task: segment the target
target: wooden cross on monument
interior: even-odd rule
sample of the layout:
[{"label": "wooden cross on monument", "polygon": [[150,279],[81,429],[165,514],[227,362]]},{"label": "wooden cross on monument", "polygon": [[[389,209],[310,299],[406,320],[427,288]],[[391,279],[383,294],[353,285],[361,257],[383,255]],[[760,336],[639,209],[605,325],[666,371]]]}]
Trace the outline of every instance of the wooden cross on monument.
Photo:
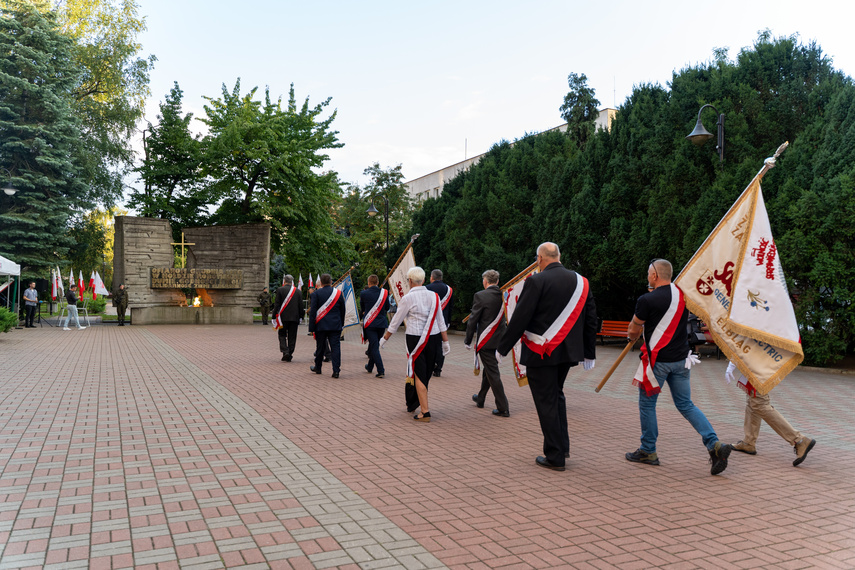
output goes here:
[{"label": "wooden cross on monument", "polygon": [[184,268],[186,264],[184,250],[184,246],[197,245],[194,243],[189,243],[184,241],[184,232],[181,233],[181,243],[171,243],[171,245],[181,245],[181,267]]}]

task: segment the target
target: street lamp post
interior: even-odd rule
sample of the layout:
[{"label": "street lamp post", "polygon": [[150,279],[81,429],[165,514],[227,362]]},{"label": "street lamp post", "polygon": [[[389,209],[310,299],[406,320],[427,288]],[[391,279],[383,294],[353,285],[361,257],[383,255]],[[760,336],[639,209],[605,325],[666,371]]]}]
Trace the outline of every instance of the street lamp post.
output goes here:
[{"label": "street lamp post", "polygon": [[[384,216],[385,214],[386,230],[386,249],[388,252],[389,242],[389,204],[388,199],[384,196],[382,196],[384,201],[385,209]],[[372,201],[370,206],[366,212],[369,216],[373,217],[379,212],[376,208],[374,204],[374,200],[372,197]]]},{"label": "street lamp post", "polygon": [[[714,135],[706,130],[701,120],[701,114],[705,108],[710,107],[717,113],[719,112],[712,104],[705,104],[699,110],[696,124],[694,129],[690,134],[685,137],[698,146],[703,145],[707,140],[712,139]],[[720,163],[723,163],[724,143],[724,128],[725,116],[722,112],[718,117],[717,126],[717,143],[716,150],[720,159]]]},{"label": "street lamp post", "polygon": [[7,168],[1,167],[7,174],[9,179],[8,185],[3,188],[3,192],[8,196],[13,196],[17,192],[16,188],[12,186],[12,173]]}]

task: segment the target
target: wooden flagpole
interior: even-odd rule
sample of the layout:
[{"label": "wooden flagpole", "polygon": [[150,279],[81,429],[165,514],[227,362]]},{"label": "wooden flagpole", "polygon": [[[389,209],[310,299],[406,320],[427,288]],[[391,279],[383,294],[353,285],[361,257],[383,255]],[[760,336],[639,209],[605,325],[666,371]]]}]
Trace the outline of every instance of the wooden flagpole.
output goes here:
[{"label": "wooden flagpole", "polygon": [[415,239],[419,237],[419,234],[415,234],[411,239],[393,266],[388,272],[384,280],[379,287],[383,288],[388,281],[389,276],[394,273],[398,266],[401,262],[406,254],[408,250],[412,248],[412,245]]},{"label": "wooden flagpole", "polygon": [[607,372],[605,376],[596,388],[594,392],[599,392],[605,384],[628,353],[633,346],[637,340],[635,341],[628,341],[627,344],[615,362]]},{"label": "wooden flagpole", "polygon": [[354,268],[354,266],[351,266],[343,275],[332,284],[333,287],[337,286],[340,283],[349,275]]}]

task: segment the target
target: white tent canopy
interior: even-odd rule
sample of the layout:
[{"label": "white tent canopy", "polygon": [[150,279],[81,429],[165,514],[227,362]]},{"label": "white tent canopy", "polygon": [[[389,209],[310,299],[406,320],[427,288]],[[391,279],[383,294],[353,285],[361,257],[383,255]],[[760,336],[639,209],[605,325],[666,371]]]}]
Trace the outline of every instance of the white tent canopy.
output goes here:
[{"label": "white tent canopy", "polygon": [[20,265],[4,257],[0,256],[0,276],[20,276]]}]

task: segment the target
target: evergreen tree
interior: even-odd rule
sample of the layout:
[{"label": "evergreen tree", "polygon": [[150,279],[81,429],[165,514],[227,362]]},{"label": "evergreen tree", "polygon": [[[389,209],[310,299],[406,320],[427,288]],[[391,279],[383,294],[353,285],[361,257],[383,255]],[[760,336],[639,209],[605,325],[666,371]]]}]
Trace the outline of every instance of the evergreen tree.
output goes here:
[{"label": "evergreen tree", "polygon": [[80,155],[80,130],[72,106],[74,89],[78,85],[79,71],[71,58],[72,42],[59,31],[54,16],[49,12],[41,13],[28,2],[8,2],[0,12],[0,166],[10,170],[18,193],[11,197],[0,195],[0,254],[22,264],[22,278],[47,277],[50,268],[65,256],[73,242],[67,234],[67,223],[71,212],[87,206],[88,186],[78,177],[79,169],[74,159]]}]

